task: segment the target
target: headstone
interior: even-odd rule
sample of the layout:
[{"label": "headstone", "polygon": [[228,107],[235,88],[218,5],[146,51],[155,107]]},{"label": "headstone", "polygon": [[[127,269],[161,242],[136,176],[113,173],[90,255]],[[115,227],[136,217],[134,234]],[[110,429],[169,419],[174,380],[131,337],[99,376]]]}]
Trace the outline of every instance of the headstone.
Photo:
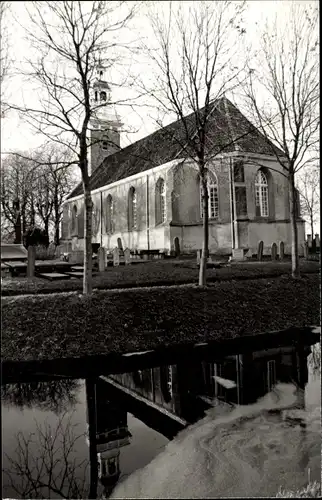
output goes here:
[{"label": "headstone", "polygon": [[201,259],[202,250],[197,250],[197,263],[199,266]]},{"label": "headstone", "polygon": [[312,248],[312,236],[311,234],[307,234],[307,239],[308,247],[311,248]]},{"label": "headstone", "polygon": [[277,258],[277,245],[276,243],[272,243],[271,248],[271,258],[272,260],[276,260]]},{"label": "headstone", "polygon": [[106,259],[106,249],[103,247],[99,247],[98,250],[98,266],[99,272],[103,272],[105,271]]},{"label": "headstone", "polygon": [[244,259],[244,250],[242,249],[233,249],[232,255],[233,259],[233,260],[238,261],[243,261]]},{"label": "headstone", "polygon": [[282,240],[279,244],[279,257],[281,261],[283,261],[285,256],[285,246],[283,241]]},{"label": "headstone", "polygon": [[118,247],[115,247],[113,251],[113,266],[119,266],[120,260],[120,252]]},{"label": "headstone", "polygon": [[124,251],[125,266],[126,265],[132,264],[131,263],[131,255],[129,247],[128,249],[127,247]]},{"label": "headstone", "polygon": [[303,246],[304,248],[304,258],[307,259],[308,257],[308,243],[306,242],[305,241]]},{"label": "headstone", "polygon": [[121,238],[119,238],[121,237],[117,238],[117,242],[118,248],[119,250],[123,251],[123,247]]},{"label": "headstone", "polygon": [[315,244],[316,248],[320,248],[320,241],[319,234],[315,234]]},{"label": "headstone", "polygon": [[47,252],[47,258],[50,259],[54,259],[56,251],[56,247],[55,243],[51,242],[48,247]]},{"label": "headstone", "polygon": [[180,244],[179,239],[180,238],[176,237],[174,239],[175,255],[178,256],[180,255]]},{"label": "headstone", "polygon": [[260,241],[258,245],[257,258],[258,261],[262,261],[263,255],[263,247],[264,249],[263,241]]},{"label": "headstone", "polygon": [[30,278],[34,277],[35,273],[35,265],[36,251],[34,246],[30,245],[28,248],[28,252],[27,271],[27,277]]}]

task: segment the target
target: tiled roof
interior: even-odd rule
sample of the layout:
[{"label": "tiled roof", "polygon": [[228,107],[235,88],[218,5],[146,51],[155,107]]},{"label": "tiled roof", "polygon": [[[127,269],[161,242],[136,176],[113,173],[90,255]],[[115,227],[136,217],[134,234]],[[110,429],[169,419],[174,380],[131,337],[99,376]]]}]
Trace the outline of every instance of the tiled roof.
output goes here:
[{"label": "tiled roof", "polygon": [[[183,123],[180,119],[167,126],[105,158],[101,165],[93,173],[90,180],[91,191],[166,163],[179,156],[184,158],[185,154],[182,150],[186,135]],[[272,146],[266,139],[227,98],[223,98],[214,102],[211,116],[209,120],[206,145],[212,152],[231,152],[236,150],[236,144],[241,152],[265,154],[272,155]],[[188,128],[190,138],[196,129],[194,112],[185,119]],[[70,194],[67,199],[83,194],[82,182]],[[275,148],[282,155],[281,151]]]}]

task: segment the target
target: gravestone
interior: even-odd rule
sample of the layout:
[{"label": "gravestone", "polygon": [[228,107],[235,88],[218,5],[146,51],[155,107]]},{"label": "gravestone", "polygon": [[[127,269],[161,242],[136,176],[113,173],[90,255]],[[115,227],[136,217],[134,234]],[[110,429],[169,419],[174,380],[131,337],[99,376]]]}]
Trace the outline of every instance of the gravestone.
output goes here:
[{"label": "gravestone", "polygon": [[197,250],[197,264],[200,265],[201,258],[202,252],[202,250]]},{"label": "gravestone", "polygon": [[285,248],[284,243],[282,240],[279,244],[279,257],[281,261],[283,261],[285,256]]},{"label": "gravestone", "polygon": [[178,256],[180,255],[180,244],[179,239],[180,238],[176,237],[174,239],[175,255]]},{"label": "gravestone", "polygon": [[277,245],[276,243],[272,243],[271,248],[271,258],[273,261],[277,259]]},{"label": "gravestone", "polygon": [[260,241],[258,245],[257,255],[257,259],[258,261],[262,261],[263,255],[263,247],[264,249],[263,241]]},{"label": "gravestone", "polygon": [[233,260],[238,261],[243,261],[244,259],[244,250],[242,249],[233,249],[232,254],[232,256]]},{"label": "gravestone", "polygon": [[315,234],[315,246],[316,248],[320,248],[320,241],[319,234]]},{"label": "gravestone", "polygon": [[47,250],[47,258],[50,259],[54,259],[55,257],[56,251],[56,247],[55,243],[51,242],[48,247]]},{"label": "gravestone", "polygon": [[312,248],[312,236],[311,234],[307,234],[307,239],[308,247],[311,248]]},{"label": "gravestone", "polygon": [[307,259],[308,257],[308,243],[306,242],[305,241],[303,245],[304,249],[304,258]]},{"label": "gravestone", "polygon": [[123,247],[121,238],[119,238],[121,237],[117,238],[117,242],[118,248],[120,251],[123,251]]},{"label": "gravestone", "polygon": [[113,251],[113,266],[119,266],[120,260],[120,251],[118,247],[115,247]]},{"label": "gravestone", "polygon": [[131,263],[131,255],[129,247],[128,249],[127,247],[124,251],[125,266],[126,265],[132,264]]},{"label": "gravestone", "polygon": [[103,272],[105,271],[106,259],[106,249],[103,247],[99,247],[98,250],[98,266],[99,272]]},{"label": "gravestone", "polygon": [[35,273],[35,265],[36,251],[34,246],[30,245],[28,248],[28,252],[27,269],[27,277],[30,278],[34,277]]}]

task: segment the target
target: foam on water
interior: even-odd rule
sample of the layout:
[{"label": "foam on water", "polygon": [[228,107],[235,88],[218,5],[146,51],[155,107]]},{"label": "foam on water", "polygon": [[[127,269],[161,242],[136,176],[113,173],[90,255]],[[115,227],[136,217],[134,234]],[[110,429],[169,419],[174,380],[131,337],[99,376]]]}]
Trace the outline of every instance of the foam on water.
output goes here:
[{"label": "foam on water", "polygon": [[[293,489],[305,486],[307,482],[307,470],[310,469],[312,480],[320,478],[320,407],[309,413],[300,408],[304,400],[304,391],[298,392],[293,384],[278,384],[273,391],[253,405],[235,407],[226,415],[218,416],[215,408],[211,409],[204,419],[184,430],[171,442],[166,446],[165,450],[143,469],[137,471],[116,487],[110,498],[188,498],[194,498],[275,496],[280,486],[286,489]],[[319,379],[314,387],[320,394]]]}]

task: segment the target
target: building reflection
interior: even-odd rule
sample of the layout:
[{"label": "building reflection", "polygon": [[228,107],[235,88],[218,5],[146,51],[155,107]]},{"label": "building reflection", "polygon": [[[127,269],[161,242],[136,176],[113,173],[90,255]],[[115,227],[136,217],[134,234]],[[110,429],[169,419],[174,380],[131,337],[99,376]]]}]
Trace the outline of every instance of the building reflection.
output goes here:
[{"label": "building reflection", "polygon": [[[310,347],[290,346],[236,355],[231,355],[217,360],[197,361],[181,361],[174,365],[165,365],[155,368],[140,370],[134,372],[114,375],[98,379],[96,385],[96,445],[99,468],[99,479],[104,488],[104,496],[108,498],[120,477],[120,448],[130,444],[131,436],[127,422],[127,411],[131,413],[152,428],[172,439],[179,430],[203,417],[209,408],[218,409],[218,414],[235,406],[251,404],[272,390],[277,382],[292,383],[299,387],[297,407],[304,408],[304,388],[308,380],[307,357],[310,353]],[[171,435],[170,426],[181,418],[181,427],[175,427]]]}]

